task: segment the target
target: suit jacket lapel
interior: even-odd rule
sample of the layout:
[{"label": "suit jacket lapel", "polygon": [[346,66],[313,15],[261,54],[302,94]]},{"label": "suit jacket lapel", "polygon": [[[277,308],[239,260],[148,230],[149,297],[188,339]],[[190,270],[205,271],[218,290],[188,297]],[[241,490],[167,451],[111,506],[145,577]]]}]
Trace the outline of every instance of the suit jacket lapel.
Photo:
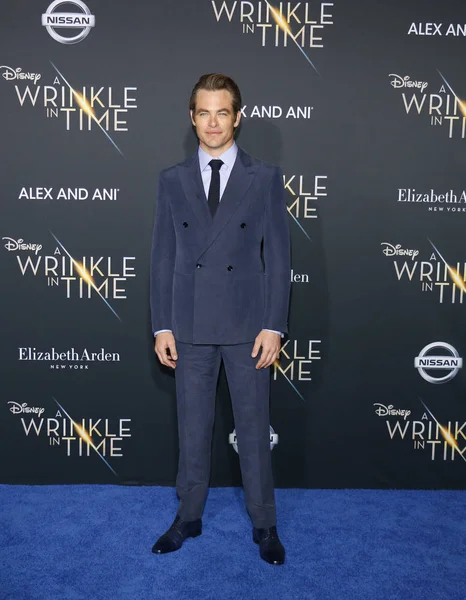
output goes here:
[{"label": "suit jacket lapel", "polygon": [[238,154],[227,184],[218,207],[211,224],[203,253],[208,248],[217,237],[228,222],[245,197],[248,190],[256,174],[258,166],[253,163],[250,156],[240,149],[238,149]]},{"label": "suit jacket lapel", "polygon": [[201,226],[206,230],[212,225],[212,218],[205,195],[199,165],[197,150],[194,155],[178,167],[178,172],[183,189],[187,199]]},{"label": "suit jacket lapel", "polygon": [[188,201],[200,224],[207,233],[206,243],[199,256],[205,252],[221,232],[244,199],[249,188],[258,170],[258,165],[253,163],[251,157],[239,148],[237,157],[220,202],[213,219],[207,203],[200,171],[197,151],[193,156],[177,167],[182,187]]}]

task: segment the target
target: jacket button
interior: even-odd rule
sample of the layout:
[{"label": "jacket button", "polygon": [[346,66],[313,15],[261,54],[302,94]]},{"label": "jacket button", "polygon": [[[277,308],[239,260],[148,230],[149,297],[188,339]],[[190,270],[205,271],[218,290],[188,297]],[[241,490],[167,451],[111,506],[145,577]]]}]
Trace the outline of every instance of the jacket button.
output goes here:
[{"label": "jacket button", "polygon": [[233,268],[230,264],[227,268],[228,271],[232,271],[233,269]]},{"label": "jacket button", "polygon": [[244,222],[240,224],[241,228],[245,228],[246,226],[246,222],[245,224]]},{"label": "jacket button", "polygon": [[201,268],[202,265],[199,263],[197,263],[196,266],[196,268],[199,268],[197,269]]},{"label": "jacket button", "polygon": [[183,222],[183,227],[186,227],[184,228],[188,227],[188,223],[187,222]]}]

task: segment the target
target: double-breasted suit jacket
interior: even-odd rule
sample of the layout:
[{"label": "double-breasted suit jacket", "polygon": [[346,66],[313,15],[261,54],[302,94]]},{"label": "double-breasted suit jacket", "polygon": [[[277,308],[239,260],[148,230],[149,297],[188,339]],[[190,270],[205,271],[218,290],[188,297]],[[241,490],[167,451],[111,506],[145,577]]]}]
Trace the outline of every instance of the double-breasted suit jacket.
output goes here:
[{"label": "double-breasted suit jacket", "polygon": [[152,245],[150,279],[151,310],[153,331],[171,329],[176,340],[192,344],[237,344],[252,341],[263,328],[286,333],[290,286],[290,246],[288,216],[281,172],[279,168],[253,158],[240,149],[214,218],[210,213],[202,183],[197,152],[186,161],[162,171],[159,177],[155,220]]}]

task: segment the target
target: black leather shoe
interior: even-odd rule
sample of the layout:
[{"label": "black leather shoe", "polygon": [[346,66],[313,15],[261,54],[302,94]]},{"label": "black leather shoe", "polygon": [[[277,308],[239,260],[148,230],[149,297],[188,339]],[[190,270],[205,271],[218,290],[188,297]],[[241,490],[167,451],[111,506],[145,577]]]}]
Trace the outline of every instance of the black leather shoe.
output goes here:
[{"label": "black leather shoe", "polygon": [[152,549],[152,553],[162,554],[172,552],[178,550],[182,545],[186,538],[200,536],[202,532],[202,523],[201,519],[187,522],[181,520],[179,516],[177,515],[173,523],[166,533],[161,536],[154,545]]},{"label": "black leather shoe", "polygon": [[253,541],[259,545],[260,555],[263,560],[271,564],[276,565],[284,564],[285,558],[285,550],[279,539],[275,525],[273,527],[261,529],[253,527]]}]

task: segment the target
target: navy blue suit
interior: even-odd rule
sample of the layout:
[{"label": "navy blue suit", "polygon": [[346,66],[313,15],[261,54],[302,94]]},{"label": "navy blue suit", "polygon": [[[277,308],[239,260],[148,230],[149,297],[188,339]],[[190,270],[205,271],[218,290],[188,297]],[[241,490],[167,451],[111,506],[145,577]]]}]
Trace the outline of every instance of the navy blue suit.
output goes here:
[{"label": "navy blue suit", "polygon": [[243,482],[248,510],[256,528],[275,525],[275,508],[269,446],[269,369],[255,369],[256,360],[251,357],[254,340],[263,328],[287,333],[287,325],[290,285],[290,244],[288,218],[281,172],[278,168],[253,158],[240,149],[214,218],[210,214],[201,178],[197,153],[184,162],[162,171],[159,178],[150,270],[152,330],[171,329],[177,343],[178,359],[175,371],[177,395],[180,456],[177,485],[180,502],[179,514],[185,521],[201,517],[207,493],[210,468],[210,451],[216,387],[220,362],[224,361],[233,408]]}]

